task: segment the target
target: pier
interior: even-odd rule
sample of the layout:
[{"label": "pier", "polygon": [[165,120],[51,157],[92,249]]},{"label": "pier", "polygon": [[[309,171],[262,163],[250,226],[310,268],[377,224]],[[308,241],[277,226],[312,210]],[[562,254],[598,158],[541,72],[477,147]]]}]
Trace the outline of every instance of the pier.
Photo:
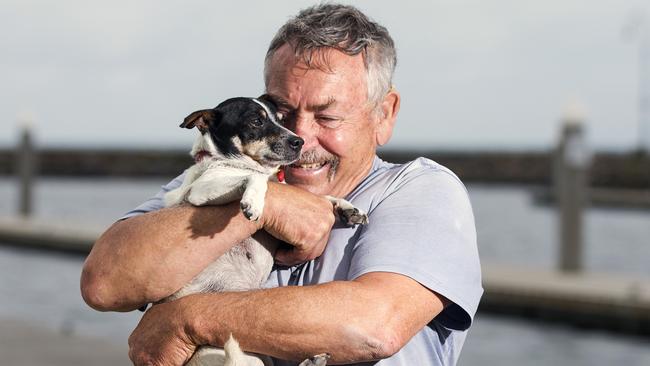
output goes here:
[{"label": "pier", "polygon": [[[546,321],[560,322],[581,327],[595,328],[646,336],[650,336],[650,279],[627,276],[584,272],[563,272],[545,269],[522,268],[484,263],[482,267],[484,292],[479,311]],[[0,243],[21,248],[34,248],[86,255],[91,249],[94,242],[102,232],[103,228],[89,228],[78,222],[72,223],[57,223],[15,218],[0,218]]]},{"label": "pier", "polygon": [[[35,152],[39,165],[38,176],[114,177],[130,177],[134,178],[159,176],[172,177],[177,175],[189,166],[192,162],[187,149],[124,149],[52,148],[36,146]],[[383,159],[396,163],[405,162],[421,156],[437,161],[454,171],[465,182],[476,182],[500,184],[528,184],[549,185],[552,179],[552,151],[507,151],[491,150],[455,151],[420,149],[385,149],[379,150],[378,155]],[[589,170],[589,182],[591,186],[601,188],[650,189],[650,155],[631,152],[595,152],[592,165]],[[0,149],[0,176],[9,176],[15,173],[16,152],[12,149]]]},{"label": "pier", "polygon": [[126,344],[119,346],[101,339],[96,339],[74,335],[63,335],[48,328],[12,319],[0,319],[2,326],[0,330],[0,349],[1,361],[2,365],[21,366],[46,365],[55,366],[86,365],[129,365],[130,361],[127,356],[128,348]]},{"label": "pier", "polygon": [[499,266],[484,264],[482,268],[484,293],[479,310],[494,313],[512,315],[540,320],[559,321],[579,327],[604,329],[633,334],[650,335],[650,280],[619,275],[585,272],[563,272],[551,270]]},{"label": "pier", "polygon": [[6,244],[24,248],[47,249],[62,252],[75,253],[83,255],[88,255],[93,244],[102,232],[102,228],[89,228],[88,226],[72,222],[61,222],[55,223],[51,221],[41,221],[25,218],[10,217],[0,218],[0,242]]}]

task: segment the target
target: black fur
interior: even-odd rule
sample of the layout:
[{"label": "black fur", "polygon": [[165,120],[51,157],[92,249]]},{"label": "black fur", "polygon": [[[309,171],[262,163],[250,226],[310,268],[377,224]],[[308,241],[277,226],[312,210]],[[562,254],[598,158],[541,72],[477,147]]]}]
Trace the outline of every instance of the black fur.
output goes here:
[{"label": "black fur", "polygon": [[189,128],[197,127],[203,133],[209,133],[218,151],[226,156],[238,157],[242,153],[234,142],[236,136],[243,146],[253,143],[260,142],[268,144],[270,155],[263,157],[270,162],[290,160],[296,160],[304,141],[279,125],[276,117],[277,109],[276,105],[265,96],[256,99],[266,106],[273,116],[269,116],[265,110],[251,98],[239,97],[229,99],[221,103],[213,109],[197,111],[189,115],[180,127]]}]

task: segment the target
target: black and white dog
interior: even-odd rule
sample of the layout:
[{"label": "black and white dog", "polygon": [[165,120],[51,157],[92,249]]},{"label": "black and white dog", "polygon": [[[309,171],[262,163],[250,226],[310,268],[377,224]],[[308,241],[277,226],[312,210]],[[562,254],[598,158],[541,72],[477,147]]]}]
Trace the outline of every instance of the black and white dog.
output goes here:
[{"label": "black and white dog", "polygon": [[[180,126],[186,128],[198,128],[200,134],[190,151],[196,163],[187,170],[181,187],[167,193],[164,199],[167,207],[187,202],[197,206],[223,204],[239,200],[243,214],[250,220],[258,220],[263,212],[268,179],[275,179],[280,166],[290,164],[299,158],[303,140],[280,124],[282,117],[272,102],[264,95],[258,98],[234,98],[226,100],[213,109],[200,110],[189,115]],[[189,283],[180,290],[162,301],[170,301],[193,293],[204,292],[241,291],[260,288],[271,272],[276,244],[258,242],[251,237],[232,248],[207,267]],[[187,364],[191,366],[216,365],[264,366],[273,365],[269,357],[243,353],[232,336],[223,349],[211,347],[201,347]],[[367,215],[343,199],[328,197],[339,217],[348,225],[364,224],[368,222]],[[301,366],[325,365],[329,355],[323,354],[304,361]]]}]

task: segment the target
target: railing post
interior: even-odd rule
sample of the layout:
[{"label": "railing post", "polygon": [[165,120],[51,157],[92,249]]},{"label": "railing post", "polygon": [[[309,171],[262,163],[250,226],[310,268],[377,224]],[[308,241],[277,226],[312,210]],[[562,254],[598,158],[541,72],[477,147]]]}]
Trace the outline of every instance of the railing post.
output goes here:
[{"label": "railing post", "polygon": [[33,189],[34,177],[36,170],[36,159],[29,123],[24,123],[20,132],[20,140],[16,150],[16,170],[19,189],[19,193],[18,212],[20,216],[28,217],[32,214],[33,204]]},{"label": "railing post", "polygon": [[591,159],[591,155],[586,145],[583,124],[583,114],[575,112],[568,112],[564,119],[560,141],[555,153],[554,182],[555,194],[559,216],[560,255],[559,268],[563,271],[576,272],[582,270],[583,226],[583,210],[587,197],[587,173]]}]

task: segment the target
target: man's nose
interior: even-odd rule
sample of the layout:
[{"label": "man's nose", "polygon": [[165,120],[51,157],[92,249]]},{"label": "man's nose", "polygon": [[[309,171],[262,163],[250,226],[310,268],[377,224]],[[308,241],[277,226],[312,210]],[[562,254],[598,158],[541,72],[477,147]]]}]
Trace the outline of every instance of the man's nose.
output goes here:
[{"label": "man's nose", "polygon": [[301,150],[305,151],[316,145],[316,138],[318,130],[316,123],[312,120],[314,119],[297,116],[294,120],[292,131],[304,140],[304,143]]}]

